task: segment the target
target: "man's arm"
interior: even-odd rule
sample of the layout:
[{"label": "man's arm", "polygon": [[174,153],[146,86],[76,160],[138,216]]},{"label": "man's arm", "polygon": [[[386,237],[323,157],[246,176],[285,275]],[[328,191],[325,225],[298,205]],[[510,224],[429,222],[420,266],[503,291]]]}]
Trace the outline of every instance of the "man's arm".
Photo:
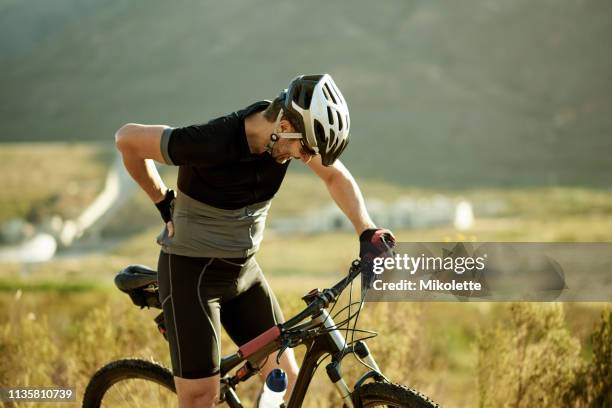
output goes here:
[{"label": "man's arm", "polygon": [[315,156],[308,165],[324,182],[331,196],[338,206],[349,219],[353,225],[358,236],[367,229],[376,228],[374,223],[368,214],[363,196],[356,182],[346,167],[337,159],[333,165],[327,167],[322,165],[321,160],[319,156]]},{"label": "man's arm", "polygon": [[157,161],[161,163],[165,163],[160,148],[161,135],[166,126],[156,125],[151,126],[135,124],[126,124],[119,129],[115,135],[116,148],[120,151],[125,166],[127,170],[132,177],[150,197],[153,202],[158,202],[162,200],[167,189],[162,180],[152,160]]},{"label": "man's arm", "polygon": [[[164,130],[169,127],[160,125],[143,125],[130,123],[123,126],[116,132],[115,137],[116,147],[120,151],[125,167],[130,175],[140,186],[144,190],[154,203],[160,203],[165,197],[167,189],[156,168],[153,160],[161,163],[165,163],[160,147],[161,137]],[[173,226],[171,222],[168,223],[169,236],[173,236]]]}]

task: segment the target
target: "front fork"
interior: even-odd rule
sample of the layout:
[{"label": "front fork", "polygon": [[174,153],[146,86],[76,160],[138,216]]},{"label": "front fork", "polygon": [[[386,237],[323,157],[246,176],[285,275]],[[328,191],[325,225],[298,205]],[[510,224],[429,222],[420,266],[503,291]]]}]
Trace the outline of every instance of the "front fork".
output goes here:
[{"label": "front fork", "polygon": [[384,379],[376,362],[370,352],[365,342],[359,341],[352,345],[347,345],[344,337],[336,327],[335,323],[327,310],[323,309],[322,313],[313,319],[316,323],[321,323],[325,328],[329,330],[328,335],[331,347],[337,351],[332,354],[332,361],[326,367],[327,374],[343,399],[345,406],[350,408],[354,408],[353,400],[351,395],[351,391],[342,375],[341,368],[341,362],[345,355],[350,353],[354,353],[369,366],[371,370],[362,376],[357,382],[354,389],[358,388],[364,381],[371,377]]}]

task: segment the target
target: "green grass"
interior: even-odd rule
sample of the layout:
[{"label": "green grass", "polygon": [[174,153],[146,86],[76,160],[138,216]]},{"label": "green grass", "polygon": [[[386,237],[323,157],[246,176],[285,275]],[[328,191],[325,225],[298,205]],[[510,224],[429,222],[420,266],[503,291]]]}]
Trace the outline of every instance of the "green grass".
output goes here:
[{"label": "green grass", "polygon": [[45,292],[70,293],[87,292],[97,290],[101,288],[100,282],[89,282],[85,281],[69,282],[61,282],[54,280],[47,280],[26,281],[16,278],[4,278],[0,280],[0,292],[15,292],[19,290],[30,292]]}]

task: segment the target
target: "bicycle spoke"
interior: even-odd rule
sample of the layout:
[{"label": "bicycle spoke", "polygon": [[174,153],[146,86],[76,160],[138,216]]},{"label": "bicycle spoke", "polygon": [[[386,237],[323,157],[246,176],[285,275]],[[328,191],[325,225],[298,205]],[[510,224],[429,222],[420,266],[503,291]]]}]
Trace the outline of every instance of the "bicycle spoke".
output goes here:
[{"label": "bicycle spoke", "polygon": [[131,399],[135,402],[136,406],[136,407],[140,408],[141,406],[138,400],[135,396],[135,394],[136,393],[132,392],[130,394]]},{"label": "bicycle spoke", "polygon": [[[119,390],[117,390],[117,392],[123,401],[126,405],[126,407],[129,407],[128,401],[126,399],[124,395],[124,392],[119,392]],[[120,382],[119,386],[122,386],[123,388],[127,387],[127,384],[123,383],[122,385]]]},{"label": "bicycle spoke", "polygon": [[101,406],[106,407],[120,408],[124,407],[128,408],[161,407],[177,407],[177,399],[175,394],[166,388],[157,383],[140,379],[131,378],[122,380],[116,383],[109,388],[104,396]]},{"label": "bicycle spoke", "polygon": [[124,389],[127,392],[119,394],[122,396],[122,397],[125,403],[128,404],[128,402],[125,397],[124,394],[128,395],[130,398],[136,405],[131,405],[133,404],[126,405],[129,407],[135,406],[139,408],[140,406],[139,402],[135,399],[134,394],[129,388],[129,384],[126,382],[119,383]]}]

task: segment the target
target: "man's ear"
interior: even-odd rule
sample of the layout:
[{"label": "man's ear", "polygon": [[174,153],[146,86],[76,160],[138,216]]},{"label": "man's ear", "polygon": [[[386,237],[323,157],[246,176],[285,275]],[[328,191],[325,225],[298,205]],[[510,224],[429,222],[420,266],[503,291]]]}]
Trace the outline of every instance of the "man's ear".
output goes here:
[{"label": "man's ear", "polygon": [[283,119],[280,121],[280,125],[282,132],[293,132],[295,131],[293,127],[290,122],[286,119]]}]

